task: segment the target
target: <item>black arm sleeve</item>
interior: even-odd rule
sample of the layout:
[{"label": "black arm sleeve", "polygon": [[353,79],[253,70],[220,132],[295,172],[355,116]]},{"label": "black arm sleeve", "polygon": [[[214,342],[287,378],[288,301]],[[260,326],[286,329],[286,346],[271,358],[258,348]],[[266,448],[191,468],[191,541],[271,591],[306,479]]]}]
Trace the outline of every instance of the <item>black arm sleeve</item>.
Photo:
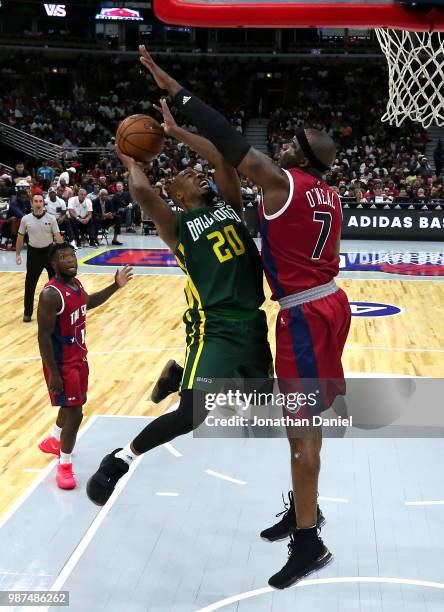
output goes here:
[{"label": "black arm sleeve", "polygon": [[174,103],[191,123],[197,127],[200,133],[214,144],[221,154],[233,167],[237,167],[242,161],[251,147],[251,146],[239,132],[217,111],[208,106],[201,100],[185,89],[181,89],[174,98]]}]

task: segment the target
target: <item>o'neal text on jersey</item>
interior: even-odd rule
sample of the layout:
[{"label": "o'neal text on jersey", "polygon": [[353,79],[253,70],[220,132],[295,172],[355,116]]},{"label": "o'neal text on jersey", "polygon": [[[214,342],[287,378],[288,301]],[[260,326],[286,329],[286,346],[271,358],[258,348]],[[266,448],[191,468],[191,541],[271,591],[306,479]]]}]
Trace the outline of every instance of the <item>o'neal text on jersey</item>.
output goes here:
[{"label": "o'neal text on jersey", "polygon": [[201,234],[210,227],[217,221],[223,221],[227,219],[235,220],[241,222],[240,218],[234,210],[228,204],[219,208],[209,209],[203,214],[195,219],[186,221],[186,224],[189,231],[194,242],[198,240]]},{"label": "o'neal text on jersey", "polygon": [[[329,206],[336,210],[336,205],[334,201],[334,197],[335,193],[329,189],[324,189],[316,187],[306,191],[306,196],[310,206],[313,208],[317,206]],[[337,195],[339,207],[340,206],[339,197]]]}]

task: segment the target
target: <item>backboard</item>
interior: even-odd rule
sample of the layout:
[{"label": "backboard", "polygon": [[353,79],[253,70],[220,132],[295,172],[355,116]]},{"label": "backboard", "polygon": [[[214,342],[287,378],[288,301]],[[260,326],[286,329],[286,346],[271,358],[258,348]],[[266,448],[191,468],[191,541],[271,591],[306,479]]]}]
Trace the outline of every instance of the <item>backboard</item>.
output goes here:
[{"label": "backboard", "polygon": [[405,2],[397,0],[221,0],[154,0],[154,9],[157,16],[166,23],[203,27],[246,27],[305,28],[309,27],[340,28],[347,27],[359,29],[385,27],[417,31],[444,30],[444,10],[432,9],[428,5],[414,8],[405,6]]}]

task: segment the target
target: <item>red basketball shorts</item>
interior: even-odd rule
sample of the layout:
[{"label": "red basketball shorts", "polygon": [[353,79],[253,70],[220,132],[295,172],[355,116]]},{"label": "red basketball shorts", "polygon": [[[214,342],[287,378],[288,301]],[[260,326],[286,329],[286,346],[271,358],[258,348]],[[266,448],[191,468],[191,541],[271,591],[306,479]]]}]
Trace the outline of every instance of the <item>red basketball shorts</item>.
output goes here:
[{"label": "red basketball shorts", "polygon": [[50,376],[49,372],[45,366],[43,367],[45,379],[47,384],[52,406],[80,406],[84,404],[86,400],[86,396],[88,389],[88,383],[89,369],[87,360],[85,357],[83,360],[70,364],[58,366],[60,371],[63,383],[63,393],[59,395],[52,393],[49,389]]},{"label": "red basketball shorts", "polygon": [[329,408],[337,395],[345,395],[344,373],[341,360],[351,321],[351,312],[347,296],[341,288],[336,292],[326,297],[302,304],[279,312],[276,324],[276,374],[279,380],[280,391],[284,393],[297,392],[317,392],[321,400],[313,411],[306,407],[299,409],[297,413],[298,418],[316,414]]}]

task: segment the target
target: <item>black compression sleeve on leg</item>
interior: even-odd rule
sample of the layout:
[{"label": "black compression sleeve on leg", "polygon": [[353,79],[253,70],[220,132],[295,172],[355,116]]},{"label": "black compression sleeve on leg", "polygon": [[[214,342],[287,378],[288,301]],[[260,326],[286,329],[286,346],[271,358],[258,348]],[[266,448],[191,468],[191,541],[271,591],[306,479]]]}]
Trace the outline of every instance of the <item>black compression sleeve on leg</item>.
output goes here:
[{"label": "black compression sleeve on leg", "polygon": [[245,139],[229,122],[225,117],[185,89],[181,89],[174,98],[174,103],[191,123],[197,127],[200,133],[214,144],[221,154],[233,167],[237,167],[242,161],[251,147],[251,146]]},{"label": "black compression sleeve on leg", "polygon": [[202,394],[197,391],[189,390],[183,390],[179,405],[175,411],[161,415],[146,426],[134,439],[132,443],[136,452],[141,454],[170,441],[179,436],[190,432],[197,428],[205,419],[209,411],[205,409],[204,400]]}]

